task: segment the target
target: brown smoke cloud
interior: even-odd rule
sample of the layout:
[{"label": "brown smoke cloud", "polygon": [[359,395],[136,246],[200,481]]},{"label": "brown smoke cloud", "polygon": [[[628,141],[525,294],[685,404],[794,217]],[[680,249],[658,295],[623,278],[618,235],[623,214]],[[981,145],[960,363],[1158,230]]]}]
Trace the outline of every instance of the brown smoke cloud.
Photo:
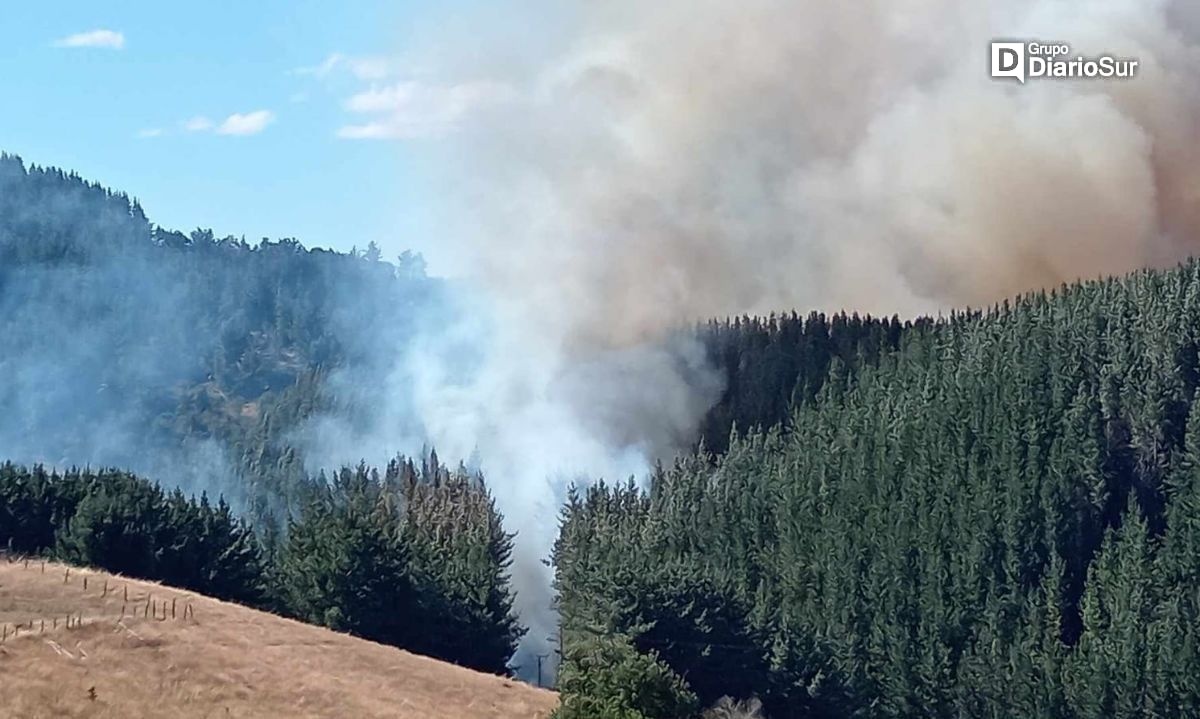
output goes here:
[{"label": "brown smoke cloud", "polygon": [[[582,346],[632,343],[690,318],[809,307],[907,314],[958,305],[988,303],[1024,290],[1175,261],[1197,247],[1200,163],[1197,11],[1185,2],[1020,0],[995,10],[989,3],[933,0],[859,2],[667,0],[570,4],[568,31],[557,52],[523,63],[501,80],[517,88],[519,99],[478,116],[460,135],[452,165],[456,187],[472,187],[471,206],[452,208],[474,226],[457,234],[461,257],[518,308]],[[997,37],[1067,42],[1075,53],[1135,56],[1142,64],[1134,80],[998,82],[988,77],[988,42]]]}]

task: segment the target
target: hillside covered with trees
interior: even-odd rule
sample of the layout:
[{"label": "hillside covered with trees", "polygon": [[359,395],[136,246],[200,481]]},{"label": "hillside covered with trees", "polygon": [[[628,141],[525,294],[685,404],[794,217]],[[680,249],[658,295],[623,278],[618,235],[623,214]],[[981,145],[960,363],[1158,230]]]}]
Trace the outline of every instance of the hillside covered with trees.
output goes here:
[{"label": "hillside covered with trees", "polygon": [[289,435],[308,418],[339,403],[339,411],[352,414],[365,408],[325,390],[330,373],[340,368],[357,372],[367,381],[380,381],[380,348],[369,339],[412,329],[415,319],[439,301],[442,285],[425,277],[419,257],[406,254],[395,263],[383,261],[377,248],[348,253],[307,249],[294,239],[253,243],[199,229],[186,235],[152,225],[136,201],[60,170],[26,166],[18,157],[0,155],[0,333],[7,349],[0,357],[0,405],[9,409],[0,418],[0,456],[26,464],[116,466],[150,476],[191,493],[216,492],[257,518],[287,514],[306,475],[304,459]]},{"label": "hillside covered with trees", "polygon": [[523,632],[514,615],[508,570],[512,541],[478,472],[446,469],[432,451],[415,460],[399,458],[378,469],[366,465],[312,472],[294,435],[306,420],[324,411],[350,417],[369,410],[360,397],[332,389],[331,376],[342,370],[379,383],[388,366],[387,346],[367,341],[408,331],[441,300],[446,287],[424,275],[421,258],[408,254],[387,263],[374,246],[348,253],[307,249],[293,240],[252,244],[199,229],[187,235],[153,226],[135,200],[59,170],[27,166],[16,156],[0,156],[0,335],[6,339],[0,363],[0,482],[0,549],[94,566],[268,609],[485,671],[503,674]]},{"label": "hillside covered with trees", "polygon": [[[647,492],[620,484],[580,489],[570,496],[554,557],[565,641],[564,717],[686,717],[723,696],[760,697],[769,717],[1106,717],[1191,716],[1199,712],[1200,563],[1200,262],[1169,271],[1151,271],[1032,295],[1000,306],[902,326],[865,321],[854,335],[886,339],[859,343],[851,363],[835,357],[817,392],[800,395],[786,428],[739,434],[722,456],[698,453],[656,473]],[[767,345],[793,328],[786,323],[757,333]]]}]

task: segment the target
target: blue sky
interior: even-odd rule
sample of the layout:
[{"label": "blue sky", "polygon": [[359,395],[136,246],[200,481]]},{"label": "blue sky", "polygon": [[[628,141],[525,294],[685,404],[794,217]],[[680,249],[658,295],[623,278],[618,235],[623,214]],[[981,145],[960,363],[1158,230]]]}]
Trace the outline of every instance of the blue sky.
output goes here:
[{"label": "blue sky", "polygon": [[252,240],[292,236],[311,246],[362,247],[374,239],[390,254],[408,246],[423,250],[437,238],[422,162],[427,162],[429,144],[446,141],[442,130],[462,107],[499,91],[485,82],[447,88],[413,83],[420,70],[414,60],[451,27],[468,37],[474,23],[488,21],[475,2],[262,0],[183,3],[142,0],[107,3],[77,0],[71,2],[5,3],[0,15],[5,40],[0,45],[0,80],[5,106],[0,115],[0,149],[21,155],[27,162],[64,167],[140,198],[151,220],[169,228],[187,230],[202,226]]}]

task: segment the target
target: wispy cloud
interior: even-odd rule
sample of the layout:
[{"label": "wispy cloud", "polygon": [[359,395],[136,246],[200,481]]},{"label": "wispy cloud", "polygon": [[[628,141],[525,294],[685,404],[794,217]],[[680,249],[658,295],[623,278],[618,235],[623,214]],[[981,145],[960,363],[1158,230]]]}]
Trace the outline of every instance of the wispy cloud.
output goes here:
[{"label": "wispy cloud", "polygon": [[343,60],[344,56],[340,53],[330,53],[321,63],[311,66],[298,67],[292,70],[291,74],[302,76],[311,76],[321,78],[327,77],[336,69]]},{"label": "wispy cloud", "polygon": [[361,57],[348,60],[347,65],[352,75],[361,80],[382,80],[394,74],[396,70],[396,66],[394,62],[386,58],[376,57]]},{"label": "wispy cloud", "polygon": [[339,137],[350,139],[416,139],[442,136],[453,130],[468,115],[487,106],[512,99],[516,93],[510,86],[498,82],[479,81],[448,85],[438,85],[407,81],[380,88],[375,87],[352,96],[345,103],[345,108],[354,113],[378,116],[366,122],[343,126],[337,133]]},{"label": "wispy cloud", "polygon": [[53,43],[55,47],[74,48],[88,48],[123,49],[125,44],[125,38],[123,33],[105,29],[96,29],[71,35],[58,39]]},{"label": "wispy cloud", "polygon": [[268,110],[258,110],[244,114],[235,113],[227,117],[216,129],[217,134],[239,136],[252,135],[260,133],[275,120],[275,114]]},{"label": "wispy cloud", "polygon": [[153,127],[155,128],[146,128],[139,130],[136,134],[137,138],[142,139],[154,138],[159,137],[165,134],[165,131],[161,128]]},{"label": "wispy cloud", "polygon": [[321,78],[325,78],[337,71],[345,70],[357,79],[365,81],[376,81],[385,79],[396,74],[399,68],[397,61],[386,57],[376,56],[353,56],[335,52],[328,55],[320,64],[294,69],[291,74]]},{"label": "wispy cloud", "polygon": [[263,109],[244,113],[232,113],[219,122],[203,115],[194,116],[179,123],[179,128],[185,133],[206,133],[211,132],[222,135],[233,136],[244,136],[258,134],[275,121],[276,117],[272,111]]},{"label": "wispy cloud", "polygon": [[[334,51],[317,64],[293,69],[290,74],[323,80],[335,77],[356,79],[367,86],[344,100],[342,109],[360,116],[359,121],[346,123],[335,132],[338,137],[349,139],[413,139],[439,137],[453,131],[472,113],[491,105],[512,99],[516,94],[511,86],[498,82],[480,80],[452,83],[431,82],[418,64],[393,56],[352,55]],[[308,100],[308,92],[293,95],[293,101]]]},{"label": "wispy cloud", "polygon": [[181,123],[182,129],[187,132],[204,132],[210,130],[214,127],[213,121],[204,116],[195,116]]}]

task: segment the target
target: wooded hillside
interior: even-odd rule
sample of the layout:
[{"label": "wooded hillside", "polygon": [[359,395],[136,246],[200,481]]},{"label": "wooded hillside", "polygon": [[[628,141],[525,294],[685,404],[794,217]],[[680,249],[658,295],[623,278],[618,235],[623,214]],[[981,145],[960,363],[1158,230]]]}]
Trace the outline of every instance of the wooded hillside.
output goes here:
[{"label": "wooded hillside", "polygon": [[[768,717],[851,716],[1095,717],[1188,716],[1200,711],[1197,628],[1200,617],[1200,405],[1197,400],[1200,329],[1200,262],[1169,272],[1147,272],[1033,295],[986,311],[963,312],[895,330],[889,322],[861,332],[892,339],[860,345],[852,364],[834,358],[816,396],[799,404],[785,431],[756,432],[736,438],[724,456],[695,455],[657,473],[648,493],[626,486],[594,487],[571,496],[555,556],[568,663],[564,672],[565,716],[684,716],[724,695],[763,697]],[[605,693],[603,677],[649,660],[636,674],[654,685],[616,699]]]}]

